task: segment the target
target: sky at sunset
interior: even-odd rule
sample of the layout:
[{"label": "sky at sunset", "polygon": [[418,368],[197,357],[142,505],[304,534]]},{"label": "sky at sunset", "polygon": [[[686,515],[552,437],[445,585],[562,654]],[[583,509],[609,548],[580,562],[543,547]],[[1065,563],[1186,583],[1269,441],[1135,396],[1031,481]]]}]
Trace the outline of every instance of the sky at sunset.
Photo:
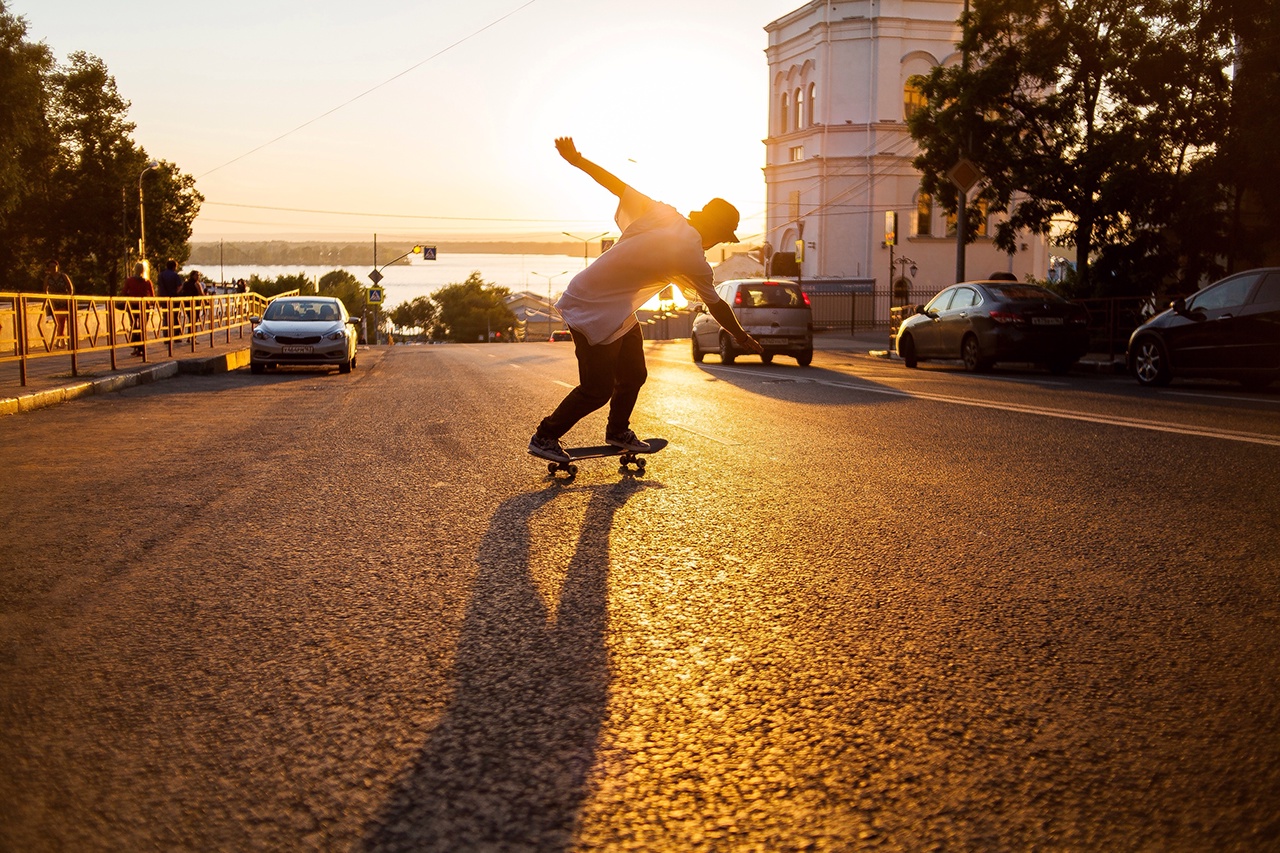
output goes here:
[{"label": "sky at sunset", "polygon": [[595,0],[364,0],[224,0],[216,5],[154,0],[10,0],[8,10],[27,19],[29,39],[46,42],[60,62],[77,49],[102,57],[131,108],[135,140],[153,157],[169,161],[193,176],[206,199],[193,240],[382,236],[426,241],[569,231],[586,237],[613,228],[611,196],[557,157],[552,139],[571,134],[582,152],[640,190],[687,213],[717,194],[737,204],[745,219],[738,235],[748,238],[762,231],[765,194],[763,174],[768,89],[765,24],[805,4],[797,0],[646,0],[640,4]]}]

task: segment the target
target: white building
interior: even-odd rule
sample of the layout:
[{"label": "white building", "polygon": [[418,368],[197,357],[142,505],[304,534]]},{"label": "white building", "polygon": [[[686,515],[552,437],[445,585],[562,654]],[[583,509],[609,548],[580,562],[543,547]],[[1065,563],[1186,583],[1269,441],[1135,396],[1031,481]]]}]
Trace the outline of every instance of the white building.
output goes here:
[{"label": "white building", "polygon": [[[771,87],[765,174],[768,204],[766,241],[775,249],[776,273],[801,239],[805,246],[798,270],[807,288],[826,283],[832,289],[876,290],[885,296],[875,300],[875,322],[888,321],[890,283],[906,279],[913,296],[928,295],[955,281],[958,260],[953,220],[920,191],[920,175],[911,165],[917,151],[904,119],[919,96],[912,77],[928,74],[934,66],[958,64],[960,0],[815,0],[766,26]],[[968,223],[980,235],[966,250],[965,278],[978,280],[998,271],[1045,278],[1049,266],[1045,240],[1029,233],[1012,256],[996,249],[987,235],[988,222]],[[898,215],[892,279],[890,275],[890,248],[885,246],[886,215],[890,210]]]}]

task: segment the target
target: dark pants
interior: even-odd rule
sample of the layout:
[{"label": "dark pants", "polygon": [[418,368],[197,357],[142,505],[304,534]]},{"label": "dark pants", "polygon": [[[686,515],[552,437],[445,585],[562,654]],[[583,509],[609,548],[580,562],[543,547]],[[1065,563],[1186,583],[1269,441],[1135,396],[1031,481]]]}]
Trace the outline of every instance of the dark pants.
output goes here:
[{"label": "dark pants", "polygon": [[584,417],[609,403],[610,407],[606,435],[613,435],[628,428],[631,414],[635,406],[639,391],[647,379],[641,328],[638,324],[621,338],[611,343],[594,346],[577,330],[571,328],[579,370],[579,386],[570,392],[551,415],[543,420],[538,429],[538,435],[559,439]]}]

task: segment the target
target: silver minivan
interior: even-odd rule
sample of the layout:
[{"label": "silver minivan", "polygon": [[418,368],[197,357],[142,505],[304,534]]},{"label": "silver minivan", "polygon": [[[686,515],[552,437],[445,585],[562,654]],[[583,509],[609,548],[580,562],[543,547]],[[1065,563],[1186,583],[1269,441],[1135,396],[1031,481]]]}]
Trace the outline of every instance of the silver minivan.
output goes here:
[{"label": "silver minivan", "polygon": [[[812,313],[808,296],[797,283],[784,279],[742,279],[723,282],[716,286],[717,293],[732,309],[739,322],[763,347],[762,361],[768,365],[777,353],[794,357],[801,366],[811,365],[813,353],[813,336]],[[691,306],[696,314],[691,328],[693,362],[701,363],[707,352],[718,352],[722,363],[730,364],[744,352],[736,347],[733,339],[706,310],[700,302]]]}]

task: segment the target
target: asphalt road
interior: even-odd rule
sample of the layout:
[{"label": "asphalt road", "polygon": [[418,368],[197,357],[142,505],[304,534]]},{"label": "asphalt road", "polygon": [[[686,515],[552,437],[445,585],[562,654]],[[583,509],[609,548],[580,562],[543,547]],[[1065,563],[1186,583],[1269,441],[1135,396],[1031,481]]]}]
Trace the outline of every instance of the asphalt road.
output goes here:
[{"label": "asphalt road", "polygon": [[[825,352],[806,370],[790,362],[692,365],[684,345],[653,345],[635,429],[672,440],[641,476],[621,476],[612,460],[586,461],[573,483],[556,482],[524,451],[529,434],[575,379],[569,344],[373,348],[350,376],[309,372],[181,378],[3,419],[0,440],[0,849],[47,850],[1273,850],[1280,846],[1280,395],[1198,384],[1147,392],[1125,378],[1002,371],[986,376]],[[569,437],[598,444],[604,415],[596,414]]]}]

